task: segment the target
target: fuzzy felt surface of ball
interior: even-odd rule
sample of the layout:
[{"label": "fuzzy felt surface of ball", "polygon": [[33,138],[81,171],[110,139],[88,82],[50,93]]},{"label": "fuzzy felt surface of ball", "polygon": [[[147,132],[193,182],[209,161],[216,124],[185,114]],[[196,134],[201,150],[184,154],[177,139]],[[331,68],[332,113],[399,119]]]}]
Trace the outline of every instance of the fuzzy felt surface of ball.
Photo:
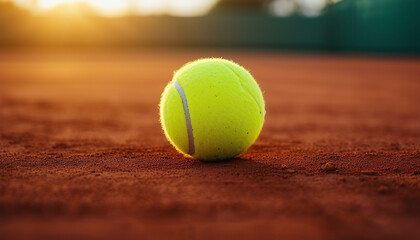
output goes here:
[{"label": "fuzzy felt surface of ball", "polygon": [[217,58],[207,58],[188,63],[175,72],[172,80],[166,87],[162,95],[160,103],[160,119],[165,135],[172,145],[180,152],[188,156],[205,161],[212,161],[230,159],[245,151],[256,141],[264,124],[265,112],[265,102],[259,86],[251,74],[243,67],[231,61]]}]

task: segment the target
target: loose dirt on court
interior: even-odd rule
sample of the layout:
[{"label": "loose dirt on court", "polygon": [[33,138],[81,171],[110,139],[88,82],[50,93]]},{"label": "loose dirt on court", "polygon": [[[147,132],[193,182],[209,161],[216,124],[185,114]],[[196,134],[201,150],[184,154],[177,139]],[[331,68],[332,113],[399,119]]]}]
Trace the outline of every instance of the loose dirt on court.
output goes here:
[{"label": "loose dirt on court", "polygon": [[[100,50],[44,51],[2,50],[0,54],[0,235],[2,239],[43,239],[47,238],[78,239],[217,239],[221,237],[229,239],[420,239],[420,60],[412,58],[385,58],[353,56],[227,51]],[[236,61],[251,71],[264,92],[267,113],[265,125],[257,142],[245,153],[230,161],[218,163],[205,163],[183,157],[170,146],[160,127],[158,109],[160,95],[175,70],[187,62],[202,57],[224,57]]]}]

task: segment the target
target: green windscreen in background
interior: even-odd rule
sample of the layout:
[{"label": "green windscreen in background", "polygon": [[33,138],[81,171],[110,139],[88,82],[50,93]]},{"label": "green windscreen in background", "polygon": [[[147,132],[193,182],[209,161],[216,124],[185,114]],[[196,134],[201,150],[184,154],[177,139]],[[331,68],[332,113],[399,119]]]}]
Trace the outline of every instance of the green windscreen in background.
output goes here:
[{"label": "green windscreen in background", "polygon": [[150,47],[215,47],[269,49],[300,51],[360,52],[408,54],[420,54],[420,0],[342,0],[327,6],[319,16],[313,17],[306,17],[299,14],[293,14],[287,17],[278,17],[257,9],[249,8],[245,11],[233,8],[215,9],[208,14],[200,17],[136,16],[117,18],[107,18],[90,16],[82,19],[52,16],[35,16],[21,11],[4,4],[0,9],[0,46],[83,46]]}]

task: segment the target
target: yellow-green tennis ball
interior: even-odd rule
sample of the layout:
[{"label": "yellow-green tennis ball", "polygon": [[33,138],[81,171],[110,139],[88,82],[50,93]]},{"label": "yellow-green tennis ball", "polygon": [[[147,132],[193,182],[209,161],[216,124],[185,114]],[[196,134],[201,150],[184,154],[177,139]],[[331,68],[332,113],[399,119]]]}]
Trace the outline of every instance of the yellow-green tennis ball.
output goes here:
[{"label": "yellow-green tennis ball", "polygon": [[187,64],[176,72],[172,80],[165,89],[162,95],[160,105],[160,120],[166,136],[171,143],[179,152],[200,160],[218,160],[231,158],[247,150],[256,140],[263,126],[265,114],[265,105],[262,93],[257,83],[249,72],[238,64],[228,60],[211,58],[213,59],[201,59]]}]

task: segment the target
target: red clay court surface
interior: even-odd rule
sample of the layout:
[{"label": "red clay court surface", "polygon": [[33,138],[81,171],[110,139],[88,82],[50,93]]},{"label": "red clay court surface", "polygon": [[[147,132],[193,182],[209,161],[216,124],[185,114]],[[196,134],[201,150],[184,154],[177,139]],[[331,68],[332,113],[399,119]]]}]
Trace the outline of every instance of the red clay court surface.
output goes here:
[{"label": "red clay court surface", "polygon": [[[285,54],[281,53],[224,51],[66,51],[1,51],[0,55],[0,235],[2,239],[44,239],[48,238],[75,239],[220,239],[420,239],[420,59]],[[205,163],[183,157],[172,148],[165,138],[159,124],[158,107],[160,95],[175,70],[188,61],[211,56],[232,59],[251,70],[264,92],[267,113],[265,125],[257,142],[245,153],[230,161],[218,163]]]}]

